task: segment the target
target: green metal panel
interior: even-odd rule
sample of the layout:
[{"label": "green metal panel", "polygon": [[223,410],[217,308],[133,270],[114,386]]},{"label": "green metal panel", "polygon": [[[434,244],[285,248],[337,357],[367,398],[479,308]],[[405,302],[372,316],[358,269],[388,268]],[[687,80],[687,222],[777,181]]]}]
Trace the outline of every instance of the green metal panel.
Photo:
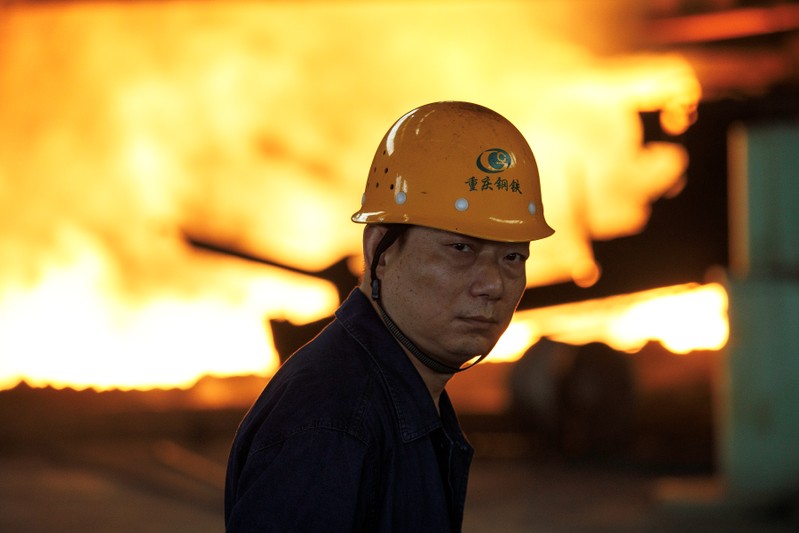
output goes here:
[{"label": "green metal panel", "polygon": [[751,126],[738,126],[732,129],[730,137],[731,163],[730,203],[731,261],[734,275],[764,275],[772,277],[788,276],[799,282],[799,122],[785,122],[777,124],[763,124]]},{"label": "green metal panel", "polygon": [[799,492],[799,208],[799,122],[736,126],[730,137],[731,164],[730,201],[730,278],[728,282],[730,331],[725,370],[725,386],[721,397],[720,452],[721,466],[731,494],[761,500]]},{"label": "green metal panel", "polygon": [[730,301],[730,338],[728,346],[727,382],[721,454],[722,468],[732,494],[754,497],[766,497],[799,490],[799,283],[748,279],[739,281],[731,280],[728,285]]}]

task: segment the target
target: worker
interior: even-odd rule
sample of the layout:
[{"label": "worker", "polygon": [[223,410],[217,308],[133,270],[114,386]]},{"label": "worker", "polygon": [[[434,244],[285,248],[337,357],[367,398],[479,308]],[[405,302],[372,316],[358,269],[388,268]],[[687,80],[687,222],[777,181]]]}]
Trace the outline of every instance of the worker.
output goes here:
[{"label": "worker", "polygon": [[450,378],[486,357],[507,327],[525,288],[529,243],[554,233],[544,218],[537,164],[532,151],[520,132],[504,117],[486,107],[464,102],[435,102],[411,110],[393,124],[378,147],[368,177],[360,208],[351,219],[365,225],[362,238],[365,267],[362,282],[337,309],[334,320],[315,338],[290,357],[274,375],[239,426],[230,454],[225,491],[225,518],[227,531],[326,532],[448,532],[461,530],[472,449],[461,430],[445,387]]}]

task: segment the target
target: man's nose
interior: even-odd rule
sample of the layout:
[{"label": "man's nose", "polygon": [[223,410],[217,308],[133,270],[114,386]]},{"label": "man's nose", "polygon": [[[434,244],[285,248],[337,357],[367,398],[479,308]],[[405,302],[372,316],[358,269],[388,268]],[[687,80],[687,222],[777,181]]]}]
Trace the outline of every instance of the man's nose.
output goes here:
[{"label": "man's nose", "polygon": [[505,282],[502,271],[502,266],[496,258],[490,257],[484,257],[475,263],[475,269],[473,273],[473,280],[471,286],[471,292],[473,296],[486,297],[492,299],[498,299],[504,294]]}]

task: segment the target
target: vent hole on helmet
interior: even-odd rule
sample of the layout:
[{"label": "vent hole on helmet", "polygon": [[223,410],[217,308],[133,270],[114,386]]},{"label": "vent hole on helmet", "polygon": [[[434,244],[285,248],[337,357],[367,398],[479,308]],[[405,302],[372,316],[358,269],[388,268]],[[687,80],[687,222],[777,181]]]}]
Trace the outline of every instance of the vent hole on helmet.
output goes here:
[{"label": "vent hole on helmet", "polygon": [[390,190],[393,190],[395,186],[396,185],[392,184],[390,186]]},{"label": "vent hole on helmet", "polygon": [[385,167],[384,170],[384,174],[387,174],[389,170],[388,167]]}]

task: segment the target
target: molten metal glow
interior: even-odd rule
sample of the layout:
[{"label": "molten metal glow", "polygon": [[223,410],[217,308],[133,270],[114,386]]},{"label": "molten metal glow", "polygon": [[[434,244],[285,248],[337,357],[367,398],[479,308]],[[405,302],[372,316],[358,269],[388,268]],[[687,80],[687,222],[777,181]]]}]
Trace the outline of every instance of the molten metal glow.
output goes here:
[{"label": "molten metal glow", "polygon": [[[318,270],[360,252],[360,228],[348,221],[358,206],[372,153],[390,121],[419,104],[446,99],[471,100],[498,110],[519,126],[537,153],[553,238],[534,244],[528,275],[531,286],[570,280],[587,286],[599,276],[590,241],[634,234],[646,225],[651,201],[678,190],[687,161],[683,148],[671,143],[644,143],[638,111],[660,111],[665,130],[678,133],[690,125],[701,92],[692,71],[682,58],[666,55],[596,57],[582,37],[611,42],[624,32],[625,20],[600,31],[595,17],[579,16],[582,2],[532,3],[518,1],[414,3],[303,2],[13,3],[0,10],[0,225],[0,387],[12,387],[21,380],[38,385],[109,388],[190,386],[201,375],[269,374],[278,363],[267,325],[269,318],[287,318],[299,324],[329,316],[338,302],[332,285],[315,278],[205,255],[186,246],[184,232],[303,270]],[[515,323],[501,343],[524,345],[546,330],[526,330]]]},{"label": "molten metal glow", "polygon": [[258,273],[236,265],[215,264],[207,279],[217,285],[217,292],[182,297],[165,291],[161,297],[135,302],[105,287],[109,268],[100,257],[85,253],[78,262],[44,273],[41,282],[30,288],[18,287],[5,291],[0,309],[0,337],[3,345],[0,389],[12,387],[22,380],[33,386],[44,386],[105,389],[116,388],[190,387],[203,375],[226,376],[248,374],[271,375],[278,365],[268,328],[264,324],[264,315],[286,318],[298,323],[320,319],[331,314],[339,301],[335,289],[324,282],[295,275]]},{"label": "molten metal glow", "polygon": [[640,350],[647,342],[656,341],[674,353],[684,354],[696,350],[720,350],[726,343],[729,335],[727,311],[727,294],[721,285],[713,283],[704,285],[690,284],[662,288],[626,295],[518,312],[509,328],[488,359],[495,362],[508,362],[518,360],[530,346],[543,337],[575,345],[602,342],[617,350],[634,353]]}]

